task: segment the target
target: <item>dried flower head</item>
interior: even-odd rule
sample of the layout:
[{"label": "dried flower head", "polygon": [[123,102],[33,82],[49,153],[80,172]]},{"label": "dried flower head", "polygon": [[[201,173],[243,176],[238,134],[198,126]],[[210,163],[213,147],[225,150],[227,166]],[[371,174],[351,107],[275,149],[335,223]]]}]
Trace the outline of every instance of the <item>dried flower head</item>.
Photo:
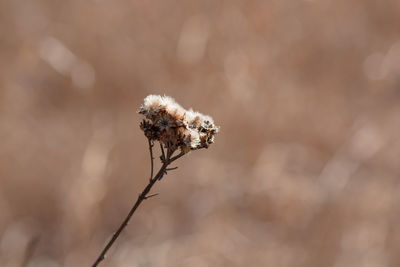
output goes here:
[{"label": "dried flower head", "polygon": [[215,125],[213,119],[209,116],[204,115],[191,109],[187,111],[172,98],[167,96],[149,95],[144,99],[144,103],[138,112],[146,117],[140,126],[148,138],[159,141],[167,147],[175,150],[179,148],[186,153],[192,150],[203,148],[207,148],[214,140],[214,135],[219,131],[219,127]]}]

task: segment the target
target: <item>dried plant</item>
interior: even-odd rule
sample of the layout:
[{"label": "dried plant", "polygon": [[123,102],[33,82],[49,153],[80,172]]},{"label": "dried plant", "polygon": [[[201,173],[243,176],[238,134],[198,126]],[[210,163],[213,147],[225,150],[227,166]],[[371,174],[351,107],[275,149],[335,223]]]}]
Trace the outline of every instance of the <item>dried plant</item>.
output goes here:
[{"label": "dried plant", "polygon": [[[192,150],[204,148],[208,148],[211,143],[213,143],[215,134],[219,131],[219,127],[215,125],[211,117],[192,110],[186,110],[182,107],[172,98],[167,96],[149,95],[144,99],[144,103],[140,108],[139,113],[145,116],[140,126],[148,140],[151,169],[149,182],[137,199],[134,205],[118,229],[107,244],[92,266],[96,266],[104,259],[107,252],[112,246],[128,223],[130,219],[136,210],[143,201],[158,194],[149,194],[151,189],[156,182],[162,179],[167,172],[177,168],[169,168],[169,165]],[[159,171],[154,176],[154,165],[153,148],[156,141],[158,141],[160,145],[161,154],[160,158],[162,165]],[[178,155],[173,155],[178,151]]]}]

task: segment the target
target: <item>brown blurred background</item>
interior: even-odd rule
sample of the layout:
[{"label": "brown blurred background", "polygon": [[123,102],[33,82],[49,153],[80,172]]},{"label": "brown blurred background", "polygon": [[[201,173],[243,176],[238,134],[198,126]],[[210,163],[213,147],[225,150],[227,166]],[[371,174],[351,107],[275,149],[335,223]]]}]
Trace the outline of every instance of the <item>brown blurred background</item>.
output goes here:
[{"label": "brown blurred background", "polygon": [[152,190],[161,194],[144,202],[101,266],[182,266],[365,267],[400,267],[400,165],[400,1],[394,0],[210,1],[108,1],[2,0],[0,7],[0,267],[61,267],[90,266],[126,214],[148,180],[150,166],[146,140],[139,128],[140,117],[136,112],[147,94],[165,94],[173,97],[186,108],[190,107],[213,116],[221,131],[210,149],[190,153],[178,162],[179,169],[170,173]]}]

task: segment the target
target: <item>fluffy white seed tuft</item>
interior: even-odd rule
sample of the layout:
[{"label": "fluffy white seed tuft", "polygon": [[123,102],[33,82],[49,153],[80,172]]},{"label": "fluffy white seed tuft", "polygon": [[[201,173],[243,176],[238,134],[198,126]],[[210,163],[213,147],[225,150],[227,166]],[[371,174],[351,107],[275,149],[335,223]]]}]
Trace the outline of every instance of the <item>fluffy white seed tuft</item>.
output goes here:
[{"label": "fluffy white seed tuft", "polygon": [[146,136],[152,140],[157,140],[173,150],[180,148],[184,153],[201,148],[207,148],[214,140],[214,135],[219,132],[219,127],[214,125],[214,121],[210,116],[204,115],[191,109],[187,110],[182,107],[172,98],[168,96],[150,95],[144,99],[144,103],[138,112],[146,117],[141,124],[141,128],[144,132]]}]

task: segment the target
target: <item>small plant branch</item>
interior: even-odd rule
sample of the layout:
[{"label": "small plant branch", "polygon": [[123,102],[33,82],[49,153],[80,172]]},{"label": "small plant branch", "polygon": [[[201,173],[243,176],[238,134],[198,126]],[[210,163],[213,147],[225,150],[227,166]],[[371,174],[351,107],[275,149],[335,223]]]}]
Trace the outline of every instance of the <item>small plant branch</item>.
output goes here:
[{"label": "small plant branch", "polygon": [[149,137],[148,139],[149,148],[150,154],[151,166],[151,170],[150,179],[149,178],[150,182],[153,177],[154,165],[153,149],[154,143]]},{"label": "small plant branch", "polygon": [[183,152],[182,152],[176,156],[171,158],[170,161],[171,162],[172,162],[178,159],[184,155],[186,154]]},{"label": "small plant branch", "polygon": [[[191,109],[187,110],[183,108],[171,98],[166,96],[149,95],[144,99],[144,103],[140,108],[139,113],[145,117],[140,124],[140,128],[148,139],[151,166],[149,182],[139,195],[135,203],[124,220],[100,254],[92,266],[95,267],[104,260],[108,251],[128,224],[132,216],[143,201],[159,194],[149,194],[154,184],[170,171],[177,169],[177,167],[169,167],[169,165],[186,154],[191,151],[209,147],[214,141],[214,136],[219,132],[219,127],[215,125],[213,119],[209,116],[204,115]],[[154,163],[153,148],[156,141],[160,142],[160,148],[161,152],[160,159],[162,164],[158,172],[154,176]],[[173,154],[177,151],[181,152],[176,155]]]},{"label": "small plant branch", "polygon": [[145,199],[148,199],[155,196],[159,195],[159,193],[154,193],[156,194],[152,194],[145,197]]},{"label": "small plant branch", "polygon": [[131,218],[137,209],[143,201],[159,194],[154,194],[148,195],[153,185],[165,175],[168,165],[170,164],[185,154],[180,153],[180,154],[171,158],[172,154],[176,152],[169,148],[168,149],[167,157],[165,159],[164,153],[162,146],[161,145],[161,149],[163,156],[164,160],[161,162],[163,163],[160,169],[153,178],[153,153],[152,148],[154,144],[149,138],[149,147],[151,159],[151,177],[148,184],[144,189],[139,195],[134,205],[118,229],[113,235],[111,239],[107,244],[96,260],[92,266],[95,267],[102,261],[103,261],[106,256],[106,254],[111,247],[118,238],[121,233],[128,224]]},{"label": "small plant branch", "polygon": [[162,163],[166,162],[165,161],[165,154],[164,149],[162,143],[160,143],[160,147],[161,151],[162,154],[160,158]]}]

